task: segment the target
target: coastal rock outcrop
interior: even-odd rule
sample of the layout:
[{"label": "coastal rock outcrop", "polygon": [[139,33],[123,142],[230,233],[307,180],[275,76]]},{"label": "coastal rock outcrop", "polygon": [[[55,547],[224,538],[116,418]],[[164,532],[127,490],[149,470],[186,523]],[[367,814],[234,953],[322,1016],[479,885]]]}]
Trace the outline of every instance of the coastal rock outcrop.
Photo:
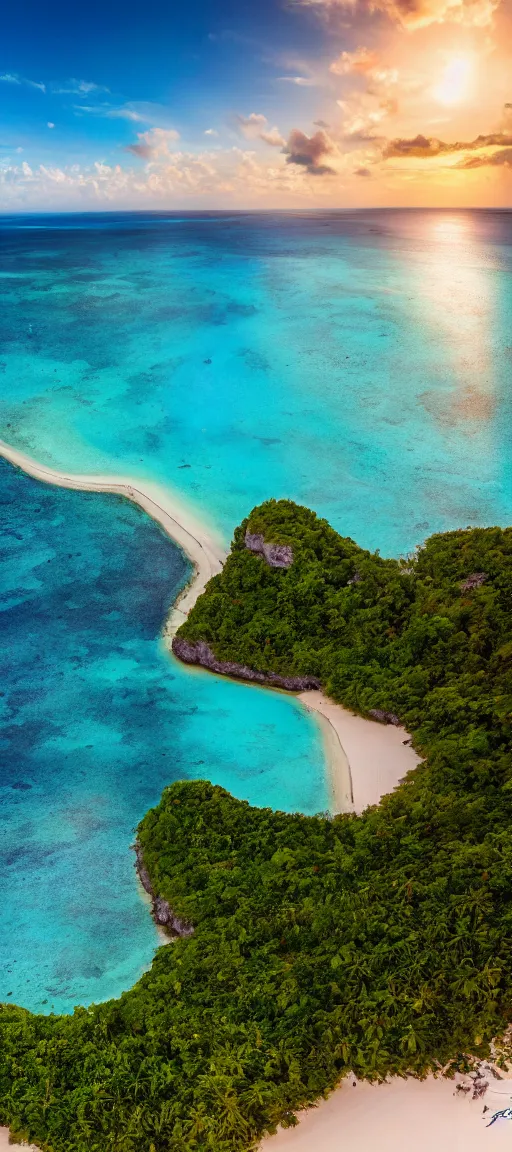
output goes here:
[{"label": "coastal rock outcrop", "polygon": [[261,554],[269,565],[269,566],[279,568],[289,568],[293,562],[293,550],[290,545],[284,544],[266,543],[262,534],[253,534],[246,530],[245,539],[245,543],[247,548],[255,553]]},{"label": "coastal rock outcrop", "polygon": [[174,914],[168,902],[161,897],[156,896],[147,869],[144,864],[141,844],[137,841],[135,845],[136,861],[136,867],[142,886],[151,898],[153,916],[157,925],[164,927],[171,935],[179,937],[187,937],[193,934],[193,926],[189,924]]},{"label": "coastal rock outcrop", "polygon": [[298,692],[321,688],[321,683],[318,678],[311,676],[285,676],[275,673],[262,673],[243,665],[234,662],[218,660],[213,652],[205,641],[189,641],[176,635],[172,642],[172,649],[174,654],[185,663],[199,665],[219,674],[287,690]]},{"label": "coastal rock outcrop", "polygon": [[398,716],[391,712],[379,709],[370,709],[368,715],[373,719],[384,724],[390,724],[396,726],[402,726],[401,722]]}]

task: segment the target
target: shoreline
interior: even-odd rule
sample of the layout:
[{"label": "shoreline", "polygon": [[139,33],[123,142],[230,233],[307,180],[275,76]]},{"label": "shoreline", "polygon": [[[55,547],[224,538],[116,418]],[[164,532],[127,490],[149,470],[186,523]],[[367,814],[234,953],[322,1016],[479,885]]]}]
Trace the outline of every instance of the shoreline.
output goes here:
[{"label": "shoreline", "polygon": [[424,1079],[394,1077],[382,1084],[373,1084],[347,1076],[327,1097],[319,1100],[318,1104],[297,1113],[298,1125],[287,1129],[279,1128],[274,1135],[264,1137],[259,1146],[259,1152],[310,1152],[313,1147],[323,1152],[376,1152],[473,1152],[510,1149],[511,1120],[500,1119],[488,1128],[489,1123],[495,1113],[510,1106],[512,1099],[512,1080],[502,1071],[503,1079],[496,1080],[486,1074],[489,1084],[484,1096],[472,1099],[473,1082],[469,1076],[457,1074],[454,1079],[430,1075]]},{"label": "shoreline", "polygon": [[[366,807],[377,804],[383,796],[394,790],[406,774],[420,763],[421,759],[409,743],[410,737],[404,728],[367,719],[352,712],[328,698],[321,690],[312,690],[299,693],[298,698],[307,710],[315,712],[324,725],[326,745],[330,750],[328,761],[331,771],[331,786],[338,812],[361,814]],[[330,734],[326,731],[327,725],[331,730]]]},{"label": "shoreline", "polygon": [[[316,721],[322,733],[332,799],[332,814],[360,812],[368,805],[378,803],[420,759],[402,739],[408,735],[403,728],[394,728],[357,716],[329,699],[318,689],[293,694],[305,709],[316,713]],[[173,638],[212,576],[221,571],[226,554],[220,544],[184,506],[164,489],[150,481],[141,482],[129,477],[67,473],[41,464],[25,453],[0,440],[0,456],[37,480],[60,487],[122,496],[136,504],[154,520],[183,551],[194,567],[189,582],[180,592],[165,621],[162,631],[162,640],[170,656]],[[280,690],[268,684],[272,691]]]},{"label": "shoreline", "polygon": [[84,491],[93,491],[125,497],[136,504],[163,528],[166,533],[183,551],[194,567],[191,579],[179,594],[171,609],[164,626],[164,636],[170,640],[193,606],[210,578],[221,571],[226,554],[220,546],[182,505],[156,484],[123,476],[114,478],[104,475],[84,475],[64,472],[41,465],[31,457],[0,440],[0,456],[37,480],[60,487]]},{"label": "shoreline", "polygon": [[[273,1152],[272,1141],[276,1152],[309,1152],[313,1141],[319,1144],[320,1152],[338,1152],[341,1133],[346,1152],[372,1152],[377,1146],[381,1152],[411,1152],[411,1132],[418,1132],[418,1121],[429,1142],[415,1145],[417,1152],[430,1152],[435,1143],[442,1152],[464,1147],[464,1152],[480,1152],[483,1133],[482,1101],[472,1102],[464,1098],[453,1104],[454,1082],[431,1077],[426,1081],[397,1078],[379,1088],[365,1082],[354,1089],[343,1083],[317,1105],[298,1113],[299,1125],[263,1139],[261,1152]],[[323,737],[334,813],[359,813],[396,787],[402,777],[421,760],[410,746],[406,730],[360,717],[332,701],[319,689],[292,694],[307,712],[313,712]],[[221,571],[225,553],[188,511],[157,485],[121,477],[69,474],[40,465],[27,455],[0,440],[0,456],[35,479],[60,487],[118,495],[131,500],[152,517],[184,552],[193,566],[191,578],[170,610],[162,632],[162,639],[170,655],[171,640],[213,574]],[[33,1145],[9,1144],[9,1130],[0,1126],[0,1152],[39,1152]],[[510,1135],[505,1122],[492,1128],[497,1148],[506,1146],[500,1140]],[[466,1121],[460,1129],[459,1116],[471,1118],[471,1134]],[[254,684],[277,692],[280,688]],[[378,1091],[379,1109],[374,1108]],[[384,1117],[379,1106],[385,1102]]]}]

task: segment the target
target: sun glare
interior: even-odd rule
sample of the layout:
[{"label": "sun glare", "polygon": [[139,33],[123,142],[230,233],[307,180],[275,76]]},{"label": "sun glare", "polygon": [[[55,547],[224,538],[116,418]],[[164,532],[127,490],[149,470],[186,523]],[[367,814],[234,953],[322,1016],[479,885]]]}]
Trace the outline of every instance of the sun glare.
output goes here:
[{"label": "sun glare", "polygon": [[434,95],[437,100],[446,105],[450,105],[460,103],[469,95],[473,68],[470,57],[459,55],[451,58],[446,64],[442,72],[440,83],[434,89]]}]

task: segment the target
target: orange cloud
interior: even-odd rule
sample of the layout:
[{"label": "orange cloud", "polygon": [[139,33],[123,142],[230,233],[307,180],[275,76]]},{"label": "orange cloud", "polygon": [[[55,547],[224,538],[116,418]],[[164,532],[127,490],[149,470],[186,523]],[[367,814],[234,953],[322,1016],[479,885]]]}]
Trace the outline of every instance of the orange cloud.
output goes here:
[{"label": "orange cloud", "polygon": [[370,50],[365,47],[360,47],[353,52],[344,51],[330,66],[330,71],[335,74],[339,75],[356,74],[365,75],[371,72],[378,66],[379,58],[376,52]]},{"label": "orange cloud", "polygon": [[[512,147],[512,136],[501,133],[495,133],[486,135],[480,135],[472,141],[448,143],[435,138],[428,138],[420,134],[413,138],[400,138],[389,141],[383,151],[383,159],[408,157],[429,158],[444,154],[481,149],[491,146]],[[474,165],[463,165],[465,166],[479,166],[475,163]]]},{"label": "orange cloud", "polygon": [[[359,8],[372,12],[379,11],[388,15],[391,20],[407,29],[412,30],[434,24],[454,23],[468,27],[482,28],[490,25],[501,0],[359,0]],[[302,5],[324,11],[332,11],[337,8],[341,10],[353,9],[354,5],[350,0],[298,0]]]}]

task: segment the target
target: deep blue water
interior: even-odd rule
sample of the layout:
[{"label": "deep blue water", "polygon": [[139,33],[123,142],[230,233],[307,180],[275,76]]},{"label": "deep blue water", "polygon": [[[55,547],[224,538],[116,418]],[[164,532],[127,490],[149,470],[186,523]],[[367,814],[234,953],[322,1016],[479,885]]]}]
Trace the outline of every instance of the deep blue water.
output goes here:
[{"label": "deep blue water", "polygon": [[[377,211],[357,213],[118,214],[0,218],[0,436],[51,467],[152,478],[174,491],[224,538],[255,503],[269,496],[287,496],[307,504],[364,545],[398,556],[433,532],[466,524],[512,523],[512,214],[507,212]],[[10,864],[0,912],[7,929],[0,939],[10,969],[4,993],[29,1006],[67,1007],[121,992],[150,961],[155,932],[134,884],[129,847],[134,825],[167,781],[202,773],[256,803],[313,812],[328,804],[318,730],[291,699],[187,671],[169,660],[158,640],[163,615],[185,573],[179,553],[144,516],[118,499],[45,488],[2,467],[5,536],[3,621],[10,640],[2,676],[7,723],[4,739],[2,831]]]},{"label": "deep blue water", "polygon": [[0,874],[3,882],[0,909],[0,997],[41,1011],[68,1011],[75,1005],[118,995],[132,984],[152,959],[158,935],[137,886],[130,849],[136,824],[172,779],[206,777],[254,803],[312,812],[329,807],[321,744],[317,728],[293,698],[185,670],[164,652],[159,637],[164,616],[190,569],[185,558],[150,519],[127,501],[115,497],[55,489],[28,478],[0,459],[0,624],[2,639],[0,675]]},{"label": "deep blue water", "polygon": [[512,214],[507,212],[377,211],[357,213],[109,214],[93,216],[3,218],[0,222],[2,292],[0,434],[49,464],[85,471],[132,472],[175,488],[229,540],[233,527],[254,503],[269,496],[290,496],[324,513],[338,529],[389,555],[409,550],[432,531],[470,523],[509,522],[512,517],[510,372],[512,339]]}]

